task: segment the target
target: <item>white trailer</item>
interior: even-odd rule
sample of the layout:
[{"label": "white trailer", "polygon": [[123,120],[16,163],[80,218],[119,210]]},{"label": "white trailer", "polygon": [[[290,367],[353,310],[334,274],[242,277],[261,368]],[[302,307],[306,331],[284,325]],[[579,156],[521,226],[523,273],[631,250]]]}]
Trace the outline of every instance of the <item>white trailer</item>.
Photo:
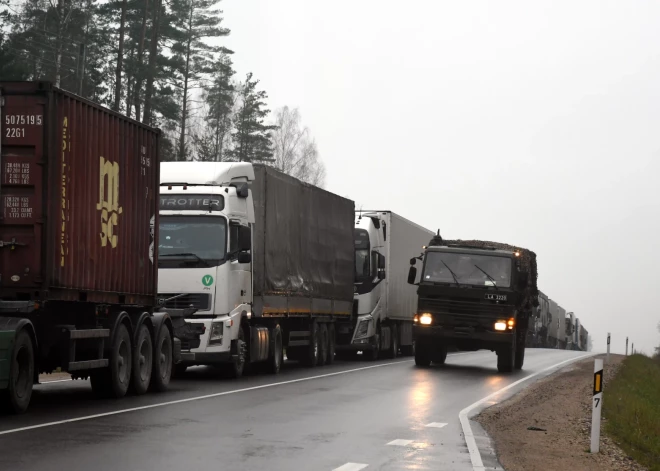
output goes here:
[{"label": "white trailer", "polygon": [[355,227],[355,287],[353,313],[350,320],[337,320],[337,354],[342,357],[352,357],[359,351],[376,360],[383,352],[392,359],[400,352],[411,356],[414,352],[412,333],[413,318],[417,307],[417,287],[407,283],[410,259],[420,255],[433,236],[433,232],[390,211],[373,211],[357,211]]}]

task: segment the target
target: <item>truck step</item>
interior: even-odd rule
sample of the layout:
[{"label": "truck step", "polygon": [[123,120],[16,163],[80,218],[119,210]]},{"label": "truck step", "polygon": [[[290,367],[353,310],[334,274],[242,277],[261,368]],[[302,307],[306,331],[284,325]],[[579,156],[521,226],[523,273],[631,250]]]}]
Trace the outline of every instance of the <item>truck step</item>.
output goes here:
[{"label": "truck step", "polygon": [[96,360],[92,360],[71,362],[70,362],[67,367],[68,372],[83,370],[101,368],[106,367],[110,364],[108,359],[100,359]]},{"label": "truck step", "polygon": [[84,330],[70,330],[70,339],[75,340],[81,339],[104,338],[109,338],[109,329],[88,329]]}]

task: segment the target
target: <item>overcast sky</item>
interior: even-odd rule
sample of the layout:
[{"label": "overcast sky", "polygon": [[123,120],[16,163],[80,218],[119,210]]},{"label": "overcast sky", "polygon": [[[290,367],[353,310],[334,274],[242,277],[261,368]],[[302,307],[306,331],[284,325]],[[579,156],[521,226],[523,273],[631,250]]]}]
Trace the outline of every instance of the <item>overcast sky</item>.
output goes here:
[{"label": "overcast sky", "polygon": [[447,237],[496,240],[530,248],[538,254],[540,289],[570,312],[574,311],[592,335],[595,350],[604,350],[607,331],[612,331],[613,352],[624,352],[626,335],[648,354],[660,343],[658,298],[660,282],[660,1],[541,1],[333,0],[222,0],[226,26],[233,31],[223,44],[235,50],[234,62],[240,76],[251,70],[269,95],[272,109],[285,105],[299,108],[303,119],[315,137],[327,169],[326,189],[351,198],[366,209],[390,209]]}]

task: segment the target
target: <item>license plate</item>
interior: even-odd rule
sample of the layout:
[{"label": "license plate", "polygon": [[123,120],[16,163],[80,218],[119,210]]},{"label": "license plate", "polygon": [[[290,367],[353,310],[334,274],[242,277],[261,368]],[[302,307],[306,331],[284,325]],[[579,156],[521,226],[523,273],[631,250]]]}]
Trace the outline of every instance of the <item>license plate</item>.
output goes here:
[{"label": "license plate", "polygon": [[502,301],[506,301],[507,299],[507,295],[501,294],[485,294],[485,298],[488,300]]}]

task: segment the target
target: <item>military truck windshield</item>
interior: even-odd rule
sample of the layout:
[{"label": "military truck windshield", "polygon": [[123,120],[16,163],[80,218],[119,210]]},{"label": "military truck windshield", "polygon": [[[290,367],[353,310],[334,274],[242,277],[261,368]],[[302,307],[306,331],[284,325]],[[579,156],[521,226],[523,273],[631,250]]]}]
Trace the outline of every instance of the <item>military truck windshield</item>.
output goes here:
[{"label": "military truck windshield", "polygon": [[357,229],[354,231],[355,251],[355,280],[359,282],[370,280],[370,255],[369,236],[367,231],[363,229]]},{"label": "military truck windshield", "polygon": [[160,268],[184,268],[210,266],[217,266],[226,258],[226,244],[227,234],[226,221],[225,217],[209,216],[161,216],[159,229],[158,259]]},{"label": "military truck windshield", "polygon": [[429,282],[456,283],[455,277],[459,284],[465,284],[485,286],[509,287],[511,283],[512,260],[508,258],[476,254],[439,252],[429,251],[426,257],[422,282]]}]

